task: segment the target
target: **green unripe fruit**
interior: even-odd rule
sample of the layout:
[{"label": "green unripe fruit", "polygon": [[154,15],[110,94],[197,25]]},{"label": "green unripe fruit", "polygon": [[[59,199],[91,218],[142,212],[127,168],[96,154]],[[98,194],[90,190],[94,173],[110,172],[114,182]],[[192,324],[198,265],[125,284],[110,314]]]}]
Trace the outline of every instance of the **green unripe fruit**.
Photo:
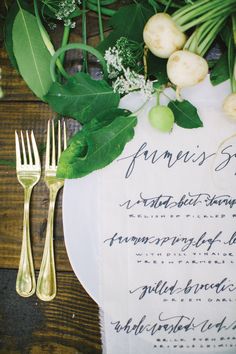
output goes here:
[{"label": "green unripe fruit", "polygon": [[148,117],[151,125],[155,128],[163,132],[169,132],[172,130],[174,122],[174,115],[172,111],[169,107],[160,105],[156,106],[154,106],[149,112],[149,113]]}]

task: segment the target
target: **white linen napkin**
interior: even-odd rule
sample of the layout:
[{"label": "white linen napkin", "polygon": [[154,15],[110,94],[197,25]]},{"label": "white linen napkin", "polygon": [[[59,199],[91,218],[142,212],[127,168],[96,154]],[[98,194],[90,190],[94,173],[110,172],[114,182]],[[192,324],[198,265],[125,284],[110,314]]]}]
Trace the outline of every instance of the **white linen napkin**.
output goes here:
[{"label": "white linen napkin", "polygon": [[[189,353],[200,354],[208,352],[225,354],[236,353],[236,280],[235,275],[236,221],[236,154],[235,123],[227,119],[221,110],[222,100],[229,90],[228,83],[213,88],[208,79],[194,88],[183,91],[183,96],[195,104],[203,121],[204,127],[190,130],[175,126],[171,134],[163,134],[153,129],[149,124],[147,116],[149,110],[155,103],[155,99],[151,100],[138,115],[138,123],[134,138],[126,147],[122,155],[99,174],[99,241],[100,263],[99,299],[102,310],[100,318],[104,354],[168,354]],[[133,104],[131,97],[122,105]]]}]

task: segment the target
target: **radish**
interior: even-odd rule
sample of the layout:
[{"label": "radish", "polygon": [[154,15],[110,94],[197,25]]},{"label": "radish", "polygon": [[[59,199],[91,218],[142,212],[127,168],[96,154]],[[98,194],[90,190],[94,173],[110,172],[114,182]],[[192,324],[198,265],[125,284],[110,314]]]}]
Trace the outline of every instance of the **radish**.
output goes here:
[{"label": "radish", "polygon": [[143,38],[146,45],[151,52],[155,55],[162,58],[169,58],[170,55],[177,50],[182,49],[186,41],[186,36],[184,32],[197,25],[204,24],[208,19],[212,20],[227,16],[236,10],[236,4],[235,0],[197,0],[192,4],[187,4],[175,12],[170,16],[165,13],[160,13],[156,14],[149,19],[146,24],[143,31]]}]

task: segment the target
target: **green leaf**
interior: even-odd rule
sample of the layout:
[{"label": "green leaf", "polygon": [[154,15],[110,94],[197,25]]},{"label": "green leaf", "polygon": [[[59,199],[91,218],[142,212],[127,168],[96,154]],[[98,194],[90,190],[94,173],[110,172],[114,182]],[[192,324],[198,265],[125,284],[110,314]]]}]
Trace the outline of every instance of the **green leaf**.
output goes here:
[{"label": "green leaf", "polygon": [[134,116],[118,116],[109,124],[101,128],[101,129],[83,132],[83,130],[76,134],[73,138],[68,148],[62,153],[59,164],[57,173],[58,177],[65,178],[78,178],[87,175],[93,171],[104,167],[109,164],[120,155],[123,150],[126,143],[132,139],[134,134],[134,128],[137,123],[137,118]]},{"label": "green leaf", "polygon": [[114,108],[112,109],[106,110],[101,112],[97,114],[96,118],[94,118],[89,122],[83,126],[83,132],[90,131],[94,131],[99,129],[109,124],[116,118],[119,116],[127,117],[127,116],[131,114],[131,112],[127,110],[119,108]]},{"label": "green leaf", "polygon": [[232,33],[231,28],[228,22],[223,28],[220,33],[220,35],[225,45],[228,46],[230,39]]},{"label": "green leaf", "polygon": [[104,110],[117,107],[119,103],[119,95],[113,92],[112,88],[105,80],[94,80],[87,74],[83,73],[79,73],[69,79],[66,84],[63,85],[59,83],[53,83],[48,93],[45,98],[54,111],[63,115],[67,115],[76,119],[81,123],[85,123],[88,122],[98,114],[96,113]]},{"label": "green leaf", "polygon": [[217,85],[229,79],[229,72],[228,59],[227,52],[221,55],[221,56],[214,66],[210,74],[210,78],[212,85],[216,86]]},{"label": "green leaf", "polygon": [[158,80],[155,84],[156,89],[157,88],[168,83],[169,79],[168,79],[166,67],[167,61],[166,59],[159,58],[155,56],[149,51],[147,57],[147,69],[148,76],[150,76],[154,77]]},{"label": "green leaf", "polygon": [[168,106],[172,111],[174,114],[176,124],[183,128],[191,129],[194,128],[202,127],[204,125],[203,124],[198,114],[196,107],[193,106],[190,102],[186,100],[182,101],[181,102],[176,100],[177,101],[170,101],[168,105]]},{"label": "green leaf", "polygon": [[18,5],[15,3],[13,3],[13,4],[7,14],[7,15],[4,28],[4,42],[8,57],[13,67],[17,69],[18,71],[18,68],[13,49],[12,30],[14,21],[17,13],[18,13]]},{"label": "green leaf", "polygon": [[[15,2],[14,2],[7,13],[7,14],[4,27],[4,42],[7,53],[12,66],[18,70],[18,66],[15,57],[13,50],[13,44],[12,33],[14,21],[17,14],[19,10],[19,5]],[[23,8],[29,10],[28,5],[24,2],[21,0],[20,3]]]},{"label": "green leaf", "polygon": [[109,21],[109,25],[114,29],[107,38],[99,44],[98,49],[103,52],[110,47],[114,46],[117,40],[121,37],[126,37],[131,40],[139,42],[143,42],[143,29],[147,21],[154,13],[153,9],[150,5],[138,3],[127,6],[122,7],[118,10],[116,14],[112,16],[111,20]]},{"label": "green leaf", "polygon": [[13,49],[20,73],[24,80],[34,93],[37,96],[42,99],[47,92],[52,83],[49,69],[50,65],[51,56],[46,47],[42,39],[37,23],[36,17],[20,7],[15,19],[13,26]]}]

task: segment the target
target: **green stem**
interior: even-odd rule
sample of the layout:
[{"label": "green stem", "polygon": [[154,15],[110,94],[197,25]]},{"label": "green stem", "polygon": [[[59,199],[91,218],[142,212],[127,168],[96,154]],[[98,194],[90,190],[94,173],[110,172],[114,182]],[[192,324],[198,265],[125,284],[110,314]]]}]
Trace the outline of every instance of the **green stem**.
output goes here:
[{"label": "green stem", "polygon": [[233,43],[233,51],[232,55],[234,56],[234,62],[232,66],[232,69],[230,77],[231,83],[232,93],[236,93],[236,77],[235,79],[236,71],[236,52],[235,54],[236,48],[236,13],[232,14],[232,21]]},{"label": "green stem", "polygon": [[100,37],[100,41],[103,41],[104,39],[103,25],[102,21],[101,8],[100,4],[100,0],[97,0],[98,16],[99,29]]},{"label": "green stem", "polygon": [[[58,49],[55,53],[51,60],[50,67],[50,72],[53,82],[56,82],[55,67],[56,62],[58,57],[63,53],[64,53],[69,50],[77,49],[81,49],[82,51],[86,51],[97,57],[97,58],[103,69],[104,79],[107,79],[108,75],[107,71],[106,62],[103,56],[99,51],[92,47],[83,43],[70,43],[65,46]],[[66,75],[63,76],[67,79],[70,77],[66,72]]]},{"label": "green stem", "polygon": [[168,10],[172,2],[172,0],[169,0],[167,3],[163,12],[166,13]]},{"label": "green stem", "polygon": [[43,25],[38,11],[37,0],[34,0],[34,9],[37,22],[40,33],[45,45],[52,56],[55,52],[55,51],[49,36],[45,29]]},{"label": "green stem", "polygon": [[200,1],[196,1],[196,3],[194,4],[188,4],[183,7],[182,7],[173,13],[172,17],[175,22],[177,19],[182,17],[189,12],[192,11],[200,6],[204,5],[203,4],[208,2],[208,0],[204,0]]},{"label": "green stem", "polygon": [[212,1],[206,0],[201,0],[197,1],[193,4],[189,4],[183,7],[172,15],[173,20],[180,25],[181,25],[198,16],[206,12],[206,10],[213,8],[213,9],[219,4],[223,2],[220,0],[210,0]]},{"label": "green stem", "polygon": [[213,28],[209,28],[208,31],[208,33],[204,39],[199,45],[198,50],[199,48],[199,55],[204,56],[212,44],[216,37],[223,27],[225,23],[226,19],[224,16],[223,18],[218,20],[218,21]]},{"label": "green stem", "polygon": [[177,11],[172,15],[172,19],[174,20],[177,25],[181,27],[182,31],[185,31],[190,28],[202,22],[206,19],[212,19],[213,17],[218,15],[220,11],[224,10],[225,12],[228,8],[228,12],[232,12],[235,7],[235,0],[229,0],[225,1],[219,0],[200,0],[192,5],[188,5]]},{"label": "green stem", "polygon": [[233,72],[231,78],[231,85],[232,93],[236,93],[236,81],[234,73],[236,72],[236,59],[235,57],[234,63],[234,67]]},{"label": "green stem", "polygon": [[[102,7],[101,8],[101,14],[111,17],[116,13],[116,11],[108,8]],[[91,4],[93,3],[88,2],[87,6],[91,11],[98,12],[98,8],[97,5]]]},{"label": "green stem", "polygon": [[[68,42],[70,34],[70,26],[64,26],[64,30],[61,44],[61,47],[65,46]],[[63,66],[64,58],[65,54],[64,53],[60,56],[60,60]]]},{"label": "green stem", "polygon": [[[173,1],[172,0],[171,7],[174,8],[178,8],[178,10],[181,6],[181,5],[176,3]],[[159,3],[163,5],[167,6],[169,0],[158,0],[158,4]]]},{"label": "green stem", "polygon": [[[82,38],[83,44],[87,45],[87,18],[86,14],[87,8],[87,0],[83,0],[83,5],[82,22]],[[87,72],[88,72],[88,59],[87,52],[83,50],[82,52],[83,60],[82,71]]]},{"label": "green stem", "polygon": [[191,52],[197,53],[198,49],[198,42],[200,35],[200,28],[197,28],[188,39],[183,48],[185,50],[189,50]]},{"label": "green stem", "polygon": [[234,7],[230,6],[232,7],[221,6],[220,8],[214,9],[195,19],[190,22],[189,22],[183,26],[181,26],[182,31],[184,32],[193,27],[197,25],[201,24],[209,19],[214,19],[217,17],[224,15],[229,15],[234,9]]},{"label": "green stem", "polygon": [[148,3],[153,9],[153,10],[156,15],[157,11],[157,5],[155,0],[149,0]]},{"label": "green stem", "polygon": [[235,46],[234,42],[233,33],[229,36],[228,45],[228,64],[230,81],[231,85],[231,89],[232,93],[236,92],[236,82],[234,72],[235,74],[236,64]]},{"label": "green stem", "polygon": [[[117,2],[117,0],[100,0],[100,5],[109,5],[113,4]],[[97,0],[88,0],[88,2],[93,4],[96,5],[97,5]]]},{"label": "green stem", "polygon": [[232,14],[232,22],[233,36],[235,48],[236,46],[236,14],[234,14],[236,13]]},{"label": "green stem", "polygon": [[[52,56],[55,54],[55,50],[48,34],[43,25],[38,11],[37,0],[34,0],[34,9],[37,22],[41,36],[45,45],[49,52]],[[58,59],[56,63],[57,66],[61,74],[65,77],[66,73],[59,59]],[[19,3],[18,0],[17,1],[19,8],[21,8]]]},{"label": "green stem", "polygon": [[212,43],[215,39],[217,35],[222,28],[224,24],[227,17],[225,16],[218,18],[217,18],[213,20],[209,20],[204,23],[193,32],[191,36],[185,44],[184,49],[185,49],[200,55],[203,56],[209,48]]},{"label": "green stem", "polygon": [[162,91],[158,89],[156,91],[156,106],[159,106],[160,104],[160,95]]}]

